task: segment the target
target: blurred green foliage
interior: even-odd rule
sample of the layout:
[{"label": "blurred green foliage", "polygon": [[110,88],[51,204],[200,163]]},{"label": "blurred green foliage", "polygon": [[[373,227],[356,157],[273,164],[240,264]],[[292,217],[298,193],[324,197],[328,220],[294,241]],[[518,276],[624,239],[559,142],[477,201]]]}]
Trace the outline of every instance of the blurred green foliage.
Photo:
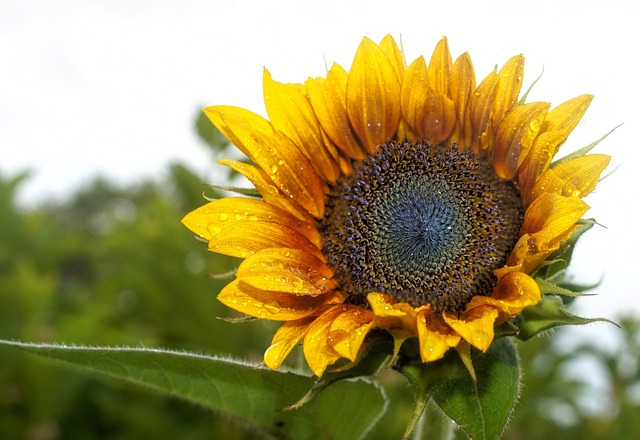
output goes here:
[{"label": "blurred green foliage", "polygon": [[[215,295],[227,281],[208,278],[206,274],[229,273],[239,261],[206,252],[206,245],[197,241],[179,222],[183,215],[205,202],[201,195],[219,196],[184,164],[171,164],[167,178],[125,186],[98,179],[63,202],[50,202],[27,210],[17,205],[14,195],[28,175],[0,176],[0,338],[37,342],[62,342],[67,344],[153,346],[230,355],[258,365],[276,327],[274,323],[257,320],[246,323],[230,323],[216,318],[238,316],[215,300]],[[247,438],[251,436],[232,423],[197,407],[112,380],[101,379],[9,349],[0,351],[0,439],[178,438],[182,439]],[[520,399],[505,439],[626,439],[640,436],[640,321],[636,318],[621,319],[621,344],[616,348],[585,345],[568,353],[559,349],[545,336],[520,345],[525,379]],[[399,374],[386,369],[376,378],[385,388],[390,401],[387,412],[367,438],[378,439],[394,438],[403,431],[412,413],[412,392]],[[208,146],[218,154],[229,145],[204,118],[199,118],[195,127]],[[598,389],[571,372],[587,363],[599,371],[603,385]],[[587,403],[594,400],[600,403],[596,412]],[[300,359],[299,351],[292,354],[293,362]]]}]

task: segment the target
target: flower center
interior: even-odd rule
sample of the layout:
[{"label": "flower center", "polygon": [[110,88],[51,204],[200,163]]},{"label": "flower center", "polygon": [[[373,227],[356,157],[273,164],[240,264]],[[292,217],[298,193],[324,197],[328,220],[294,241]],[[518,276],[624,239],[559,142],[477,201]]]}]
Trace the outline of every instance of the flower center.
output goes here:
[{"label": "flower center", "polygon": [[513,183],[498,178],[489,162],[455,146],[432,146],[425,142],[390,143],[381,146],[369,157],[354,164],[353,171],[332,185],[326,203],[326,216],[320,221],[319,229],[324,239],[323,252],[348,303],[367,306],[366,295],[371,292],[384,292],[396,300],[417,307],[430,304],[435,311],[460,312],[475,295],[490,295],[496,281],[493,271],[503,266],[518,239],[524,212],[518,191]]}]

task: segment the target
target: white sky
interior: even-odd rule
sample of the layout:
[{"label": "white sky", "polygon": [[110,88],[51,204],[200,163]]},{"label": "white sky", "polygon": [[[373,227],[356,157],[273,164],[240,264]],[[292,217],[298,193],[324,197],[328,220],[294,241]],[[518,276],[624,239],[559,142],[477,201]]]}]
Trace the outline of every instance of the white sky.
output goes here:
[{"label": "white sky", "polygon": [[[640,311],[637,282],[634,275],[638,245],[634,218],[638,213],[634,166],[640,158],[633,134],[639,131],[638,89],[638,7],[630,0],[513,2],[509,1],[463,1],[449,2],[360,0],[286,1],[55,1],[1,0],[0,5],[0,172],[6,177],[26,168],[35,172],[19,196],[26,204],[64,195],[99,173],[124,182],[164,174],[168,161],[181,160],[195,167],[207,181],[216,180],[216,170],[207,151],[201,146],[192,128],[196,112],[204,105],[235,104],[264,114],[261,91],[262,69],[266,66],[278,82],[303,82],[307,76],[324,75],[326,63],[336,61],[348,68],[362,35],[378,41],[387,33],[402,39],[409,62],[423,53],[428,58],[440,37],[446,34],[454,58],[466,50],[471,54],[478,78],[482,78],[496,65],[500,66],[511,56],[523,52],[526,58],[525,88],[545,69],[545,73],[528,98],[557,104],[585,92],[597,96],[585,117],[565,146],[566,151],[586,145],[619,124],[624,123],[596,151],[613,155],[612,168],[622,166],[586,200],[594,207],[588,214],[607,227],[590,232],[582,241],[574,269],[580,280],[593,281],[605,276],[597,297],[579,299],[581,314],[613,317],[620,311]],[[583,334],[609,332],[604,323],[577,330]]]}]

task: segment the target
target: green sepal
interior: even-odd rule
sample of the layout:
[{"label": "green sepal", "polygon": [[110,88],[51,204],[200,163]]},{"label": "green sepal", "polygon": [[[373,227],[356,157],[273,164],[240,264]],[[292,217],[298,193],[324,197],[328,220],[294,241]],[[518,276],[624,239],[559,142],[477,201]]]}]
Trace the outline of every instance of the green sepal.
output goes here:
[{"label": "green sepal", "polygon": [[539,288],[542,295],[552,294],[555,295],[560,295],[569,297],[588,296],[593,296],[590,294],[583,293],[580,291],[574,291],[562,286],[557,285],[539,278],[534,278]]},{"label": "green sepal", "polygon": [[607,133],[597,140],[590,144],[555,161],[549,166],[552,168],[557,165],[570,159],[577,157],[582,156],[588,153],[607,137],[614,131],[623,124],[619,124],[619,125],[615,127]]},{"label": "green sepal", "polygon": [[340,368],[325,372],[313,385],[301,399],[291,405],[282,409],[286,410],[291,410],[299,408],[316,398],[319,394],[332,384],[344,380],[367,376],[371,376],[377,373],[392,353],[393,347],[393,342],[388,334],[382,334],[381,337],[374,340],[367,346],[364,352],[355,363],[349,363]]},{"label": "green sepal", "polygon": [[538,304],[527,308],[522,311],[519,320],[519,326],[520,330],[517,336],[521,340],[525,341],[544,331],[555,327],[567,325],[583,325],[600,321],[612,323],[617,326],[614,322],[604,318],[585,318],[573,315],[567,310],[565,305],[560,297],[551,295],[544,295]]},{"label": "green sepal", "polygon": [[494,341],[485,354],[475,349],[471,349],[471,359],[478,379],[475,383],[460,357],[454,350],[450,350],[443,359],[430,363],[422,363],[419,358],[409,359],[401,355],[394,367],[407,378],[416,395],[416,405],[413,417],[404,438],[408,437],[416,426],[430,399],[471,438],[485,440],[499,438],[505,428],[514,406],[520,388],[520,375],[519,360],[515,346],[510,338],[501,338]]},{"label": "green sepal", "polygon": [[210,183],[206,185],[218,190],[226,191],[253,197],[261,197],[261,196],[257,189],[253,188],[245,187],[238,187],[230,185],[217,184]]}]

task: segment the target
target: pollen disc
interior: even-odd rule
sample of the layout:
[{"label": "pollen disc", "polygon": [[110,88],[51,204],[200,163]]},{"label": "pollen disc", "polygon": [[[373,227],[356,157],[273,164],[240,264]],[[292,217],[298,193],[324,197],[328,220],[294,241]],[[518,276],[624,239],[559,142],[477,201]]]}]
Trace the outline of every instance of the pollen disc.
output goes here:
[{"label": "pollen disc", "polygon": [[381,146],[369,157],[354,164],[353,171],[332,185],[327,199],[325,217],[320,221],[319,229],[324,239],[323,253],[349,303],[367,306],[366,295],[371,292],[384,292],[394,299],[417,307],[430,304],[435,311],[459,312],[475,295],[489,295],[496,283],[493,271],[503,266],[518,239],[524,212],[517,189],[513,183],[498,178],[489,162],[470,151],[460,150],[458,146],[432,146],[425,142],[390,143]]}]

